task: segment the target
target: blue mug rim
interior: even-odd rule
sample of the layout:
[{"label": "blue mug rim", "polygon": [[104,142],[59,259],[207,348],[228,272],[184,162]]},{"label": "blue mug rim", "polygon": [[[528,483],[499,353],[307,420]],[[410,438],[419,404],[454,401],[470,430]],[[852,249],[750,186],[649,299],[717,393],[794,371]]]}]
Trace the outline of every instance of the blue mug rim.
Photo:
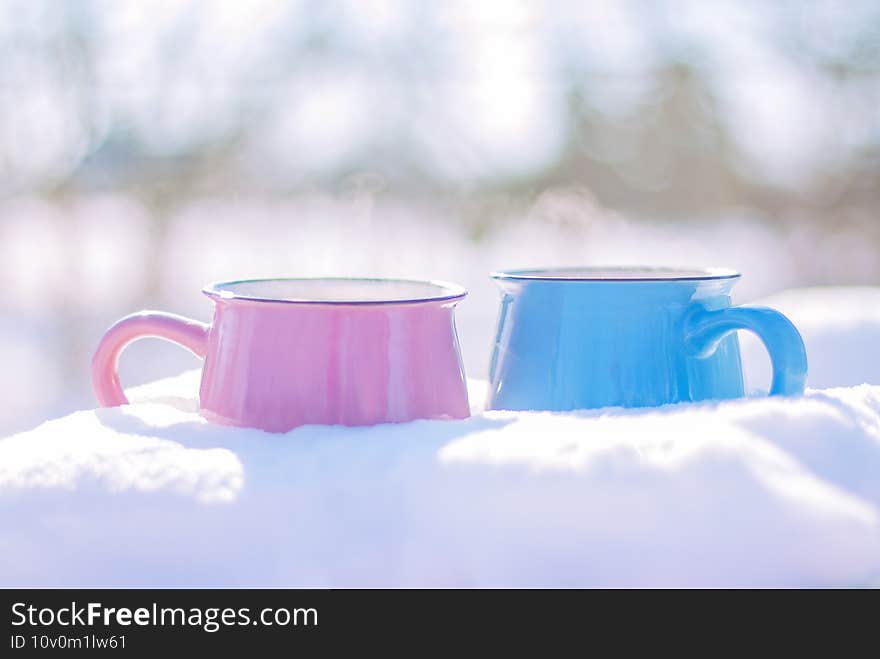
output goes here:
[{"label": "blue mug rim", "polygon": [[699,281],[737,280],[742,275],[737,271],[729,268],[717,267],[707,268],[703,267],[629,266],[575,266],[571,267],[536,268],[493,271],[489,276],[495,280],[573,282],[657,283]]}]

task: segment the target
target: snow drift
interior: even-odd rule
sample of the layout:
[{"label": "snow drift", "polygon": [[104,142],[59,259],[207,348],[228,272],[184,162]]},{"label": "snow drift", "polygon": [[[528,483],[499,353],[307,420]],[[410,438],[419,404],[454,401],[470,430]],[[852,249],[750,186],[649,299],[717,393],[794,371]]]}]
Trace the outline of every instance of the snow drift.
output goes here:
[{"label": "snow drift", "polygon": [[[275,586],[542,586],[879,585],[880,574],[880,386],[865,384],[810,391],[798,398],[762,398],[641,410],[610,409],[576,413],[482,412],[476,404],[473,418],[461,421],[427,421],[367,428],[303,427],[282,435],[208,425],[195,412],[196,372],[131,391],[132,406],[79,412],[0,441],[0,585],[78,586],[270,585]],[[811,359],[818,340],[825,360],[834,350],[860,370],[869,358],[852,355],[855,337],[865,345],[878,336],[864,314],[875,289],[864,289],[837,346],[833,325],[802,323]],[[795,306],[830,304],[827,290],[792,294],[782,302]],[[832,384],[847,384],[845,371],[820,371]],[[473,401],[482,401],[481,382],[471,382]],[[746,351],[748,365],[767,357]]]}]

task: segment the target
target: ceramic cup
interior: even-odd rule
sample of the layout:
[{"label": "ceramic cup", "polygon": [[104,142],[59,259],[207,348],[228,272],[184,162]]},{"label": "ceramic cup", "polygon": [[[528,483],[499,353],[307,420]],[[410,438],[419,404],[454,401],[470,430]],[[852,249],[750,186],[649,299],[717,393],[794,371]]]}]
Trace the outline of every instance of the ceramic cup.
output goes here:
[{"label": "ceramic cup", "polygon": [[326,278],[245,280],[214,284],[202,291],[215,303],[213,321],[210,325],[167,313],[146,311],[121,319],[106,332],[92,360],[92,382],[98,401],[103,407],[127,404],[117,373],[118,357],[125,346],[141,337],[157,337],[177,343],[204,359],[200,390],[200,414],[211,422],[282,432],[304,424],[368,425],[417,419],[462,418],[469,416],[468,398],[453,315],[455,306],[467,295],[462,287],[448,283],[399,280]]},{"label": "ceramic cup", "polygon": [[579,268],[567,269],[514,270],[492,274],[503,295],[490,372],[489,409],[570,410],[611,406],[640,407],[699,400],[736,398],[744,395],[742,367],[736,330],[747,329],[757,334],[765,344],[773,364],[771,394],[792,395],[803,393],[808,365],[803,341],[794,325],[779,312],[765,307],[731,306],[730,291],[741,275],[731,270],[716,269]]}]

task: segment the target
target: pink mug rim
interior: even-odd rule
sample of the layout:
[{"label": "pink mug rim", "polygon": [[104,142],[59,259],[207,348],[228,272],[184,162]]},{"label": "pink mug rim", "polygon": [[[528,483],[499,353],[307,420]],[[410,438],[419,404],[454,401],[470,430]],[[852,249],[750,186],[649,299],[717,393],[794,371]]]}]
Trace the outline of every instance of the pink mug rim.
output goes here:
[{"label": "pink mug rim", "polygon": [[[202,292],[209,298],[226,301],[240,301],[278,304],[352,306],[378,306],[459,301],[467,295],[467,289],[457,284],[439,280],[423,280],[399,278],[361,277],[265,277],[214,282],[203,287]],[[349,282],[430,286],[437,290],[437,294],[411,297],[390,297],[386,299],[326,299],[306,297],[298,298],[294,297],[276,298],[258,295],[244,294],[229,289],[240,284],[254,284],[274,282],[316,282]]]}]

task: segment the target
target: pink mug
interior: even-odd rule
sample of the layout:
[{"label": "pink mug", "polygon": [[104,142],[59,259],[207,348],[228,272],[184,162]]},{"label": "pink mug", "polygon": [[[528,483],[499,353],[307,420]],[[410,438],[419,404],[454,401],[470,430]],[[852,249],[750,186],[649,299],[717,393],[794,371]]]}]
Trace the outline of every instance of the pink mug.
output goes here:
[{"label": "pink mug", "polygon": [[204,359],[199,402],[200,414],[211,422],[281,432],[306,424],[359,426],[419,419],[464,418],[469,416],[468,398],[453,314],[455,305],[467,294],[461,286],[439,282],[373,279],[290,279],[237,280],[208,286],[202,291],[214,301],[214,317],[211,325],[162,312],[144,311],[121,319],[104,334],[92,361],[92,382],[100,406],[127,405],[117,372],[118,357],[125,346],[142,337],[157,337],[177,343]]}]

